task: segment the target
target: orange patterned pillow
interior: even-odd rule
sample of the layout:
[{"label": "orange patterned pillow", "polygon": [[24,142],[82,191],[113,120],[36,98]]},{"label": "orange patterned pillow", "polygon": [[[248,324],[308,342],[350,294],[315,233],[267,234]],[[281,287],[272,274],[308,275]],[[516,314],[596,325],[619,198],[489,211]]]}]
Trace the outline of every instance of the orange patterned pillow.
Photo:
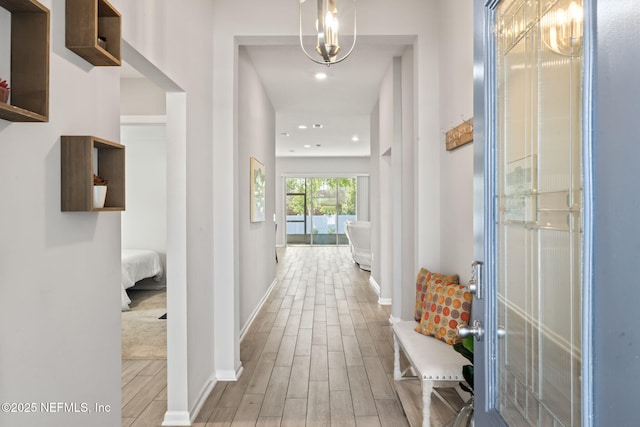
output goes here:
[{"label": "orange patterned pillow", "polygon": [[420,322],[422,318],[422,309],[425,296],[428,286],[431,281],[444,282],[448,282],[454,284],[459,284],[459,276],[456,274],[447,276],[437,273],[433,273],[422,267],[417,276],[416,283],[416,300],[414,317],[416,321]]},{"label": "orange patterned pillow", "polygon": [[428,287],[423,305],[422,320],[415,330],[420,333],[432,336],[445,342],[452,345],[461,340],[457,333],[457,326],[461,324],[468,324],[470,319],[472,296],[466,287],[462,285],[443,283],[436,283],[432,282]]}]

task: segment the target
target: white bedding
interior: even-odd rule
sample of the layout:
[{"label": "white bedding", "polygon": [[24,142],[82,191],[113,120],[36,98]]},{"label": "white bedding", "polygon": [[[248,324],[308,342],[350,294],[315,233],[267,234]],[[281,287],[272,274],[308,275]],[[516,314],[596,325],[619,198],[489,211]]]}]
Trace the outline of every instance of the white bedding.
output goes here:
[{"label": "white bedding", "polygon": [[132,249],[122,249],[122,265],[121,269],[122,273],[122,289],[121,293],[122,305],[122,311],[129,311],[129,303],[131,302],[125,290],[132,287],[136,282],[145,278],[152,278],[158,282],[162,277],[164,270],[158,253],[152,250]]}]

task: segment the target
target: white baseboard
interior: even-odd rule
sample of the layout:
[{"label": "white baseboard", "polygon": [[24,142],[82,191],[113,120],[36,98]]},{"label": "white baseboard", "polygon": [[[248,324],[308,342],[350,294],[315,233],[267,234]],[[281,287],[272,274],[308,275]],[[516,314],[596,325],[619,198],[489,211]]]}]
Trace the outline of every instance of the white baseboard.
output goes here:
[{"label": "white baseboard", "polygon": [[191,420],[192,424],[195,420],[202,407],[211,393],[213,389],[217,383],[217,379],[214,377],[210,377],[206,384],[205,384],[198,397],[193,407],[190,412],[191,414]]},{"label": "white baseboard", "polygon": [[217,383],[217,379],[215,377],[211,377],[204,386],[199,394],[198,398],[192,408],[189,412],[183,411],[167,411],[162,422],[162,426],[192,426],[198,414]]},{"label": "white baseboard", "polygon": [[247,332],[251,326],[267,299],[277,283],[277,279],[274,279],[272,283],[261,300],[260,301],[257,306],[252,313],[250,317],[245,325],[240,332],[239,342],[242,342]]},{"label": "white baseboard", "polygon": [[376,293],[379,298],[378,300],[378,304],[383,305],[392,305],[392,299],[390,298],[380,298],[380,286],[372,276],[370,275],[369,279],[369,283],[370,285]]},{"label": "white baseboard", "polygon": [[219,381],[237,381],[240,377],[244,369],[241,364],[236,370],[216,370],[216,379]]},{"label": "white baseboard", "polygon": [[369,279],[369,283],[370,285],[374,290],[378,296],[379,298],[380,296],[380,287],[379,285],[373,277],[373,276],[370,275]]},{"label": "white baseboard", "polygon": [[192,426],[191,418],[188,412],[184,411],[166,411],[163,421],[161,425],[164,426]]}]

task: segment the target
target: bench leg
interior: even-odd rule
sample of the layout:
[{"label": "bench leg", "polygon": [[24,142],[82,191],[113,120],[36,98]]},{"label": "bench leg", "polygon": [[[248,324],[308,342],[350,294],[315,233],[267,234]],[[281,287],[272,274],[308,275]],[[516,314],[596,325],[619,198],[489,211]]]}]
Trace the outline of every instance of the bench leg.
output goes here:
[{"label": "bench leg", "polygon": [[433,389],[433,381],[429,380],[421,380],[422,386],[422,398],[423,408],[422,412],[423,418],[422,427],[430,427],[430,418],[431,400],[431,396]]},{"label": "bench leg", "polygon": [[403,379],[402,376],[400,365],[400,348],[396,337],[394,334],[394,379],[399,381]]}]

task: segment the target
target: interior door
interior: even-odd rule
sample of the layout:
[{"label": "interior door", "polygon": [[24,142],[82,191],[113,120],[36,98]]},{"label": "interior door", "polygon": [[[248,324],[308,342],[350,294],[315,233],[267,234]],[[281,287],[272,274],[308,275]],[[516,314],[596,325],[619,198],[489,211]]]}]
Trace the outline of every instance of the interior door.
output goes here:
[{"label": "interior door", "polygon": [[484,387],[476,387],[476,422],[480,425],[541,426],[582,426],[582,291],[583,207],[582,141],[583,25],[582,0],[503,0],[490,2],[483,12],[487,43],[484,58],[488,62],[483,97],[487,101],[481,108],[486,149],[477,150],[482,157],[484,212],[476,212],[483,246],[476,252],[485,263],[486,300],[474,302],[474,316],[484,322],[484,339],[476,344],[476,377]]}]

